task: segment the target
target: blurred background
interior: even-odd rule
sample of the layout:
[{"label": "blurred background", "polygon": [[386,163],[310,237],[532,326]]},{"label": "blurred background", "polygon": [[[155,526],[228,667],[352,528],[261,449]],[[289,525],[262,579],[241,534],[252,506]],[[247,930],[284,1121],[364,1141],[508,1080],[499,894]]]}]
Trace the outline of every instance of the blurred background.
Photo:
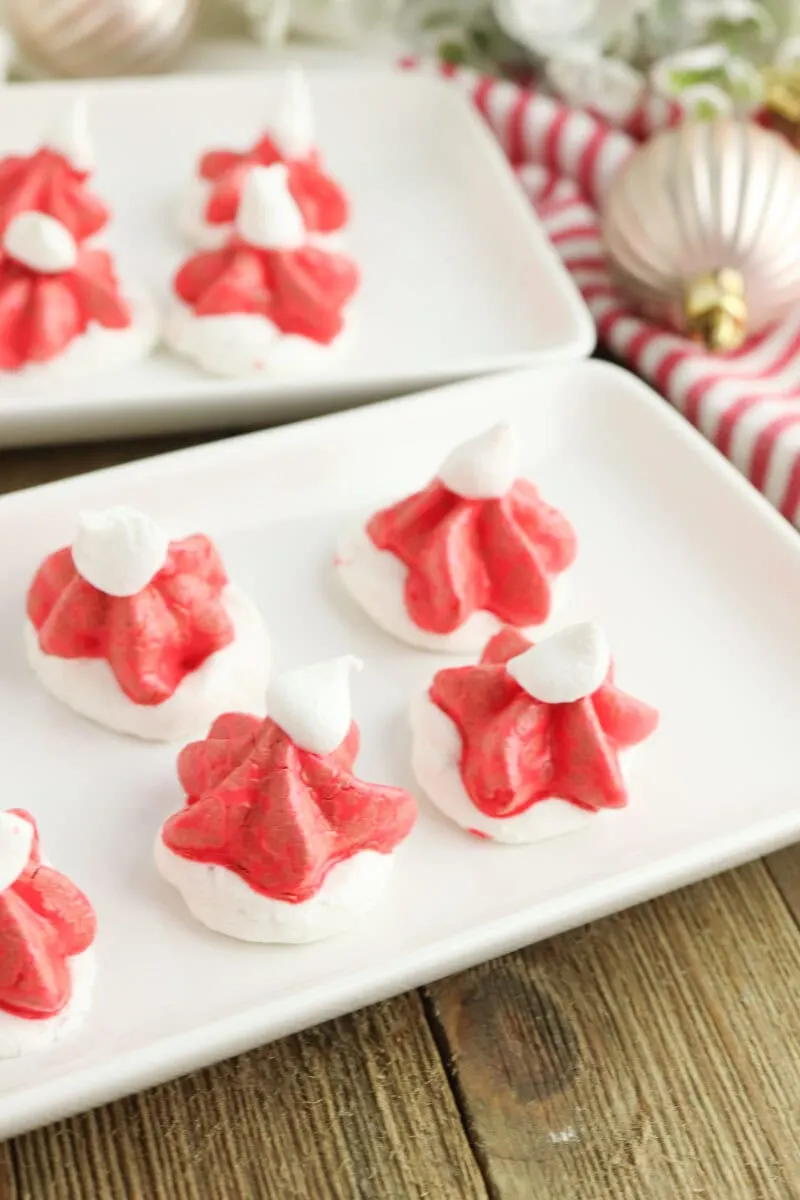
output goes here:
[{"label": "blurred background", "polygon": [[800,0],[413,0],[3,0],[4,38],[2,63],[13,80],[58,75],[85,77],[170,69],[195,69],[252,66],[287,53],[305,60],[350,61],[355,56],[389,61],[406,54],[472,67],[525,80],[536,78],[573,105],[593,108],[613,120],[620,120],[644,89],[674,99],[695,116],[729,111],[746,116],[761,105],[771,68],[793,72],[800,64]]}]

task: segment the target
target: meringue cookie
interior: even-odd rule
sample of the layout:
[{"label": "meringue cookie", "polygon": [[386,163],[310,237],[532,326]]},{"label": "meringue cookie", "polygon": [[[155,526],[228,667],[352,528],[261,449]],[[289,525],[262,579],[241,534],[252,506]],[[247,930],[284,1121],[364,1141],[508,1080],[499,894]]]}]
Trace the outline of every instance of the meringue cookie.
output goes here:
[{"label": "meringue cookie", "polygon": [[120,733],[152,741],[177,742],[200,736],[219,713],[240,708],[263,714],[270,653],[268,637],[259,611],[251,599],[236,585],[228,585],[222,596],[222,604],[234,624],[235,638],[229,645],[213,654],[198,668],[185,677],[170,698],[155,706],[137,705],[121,690],[108,663],[102,659],[67,659],[43,653],[39,646],[38,633],[29,620],[25,625],[24,638],[27,659],[43,687],[78,714]]},{"label": "meringue cookie", "polygon": [[38,1019],[28,1019],[0,1010],[0,1059],[13,1058],[47,1049],[61,1039],[74,1033],[85,1020],[92,1006],[97,967],[96,950],[92,947],[82,953],[71,958],[68,965],[71,980],[72,996],[66,1007],[55,1016]]},{"label": "meringue cookie", "polygon": [[577,550],[574,532],[564,516],[543,501],[531,484],[519,477],[519,441],[510,426],[501,423],[456,447],[445,459],[433,482],[344,532],[338,543],[334,564],[343,586],[375,623],[408,644],[446,653],[474,653],[506,624],[541,633],[564,600],[564,582]]}]

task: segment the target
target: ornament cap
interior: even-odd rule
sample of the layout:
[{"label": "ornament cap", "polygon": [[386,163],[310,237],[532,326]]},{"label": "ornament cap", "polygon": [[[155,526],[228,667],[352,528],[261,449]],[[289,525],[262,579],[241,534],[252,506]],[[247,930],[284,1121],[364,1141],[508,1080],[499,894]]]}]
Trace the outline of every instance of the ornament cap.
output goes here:
[{"label": "ornament cap", "polygon": [[703,343],[707,349],[716,352],[737,350],[746,340],[748,314],[743,275],[737,270],[730,267],[697,276],[687,284],[684,299],[684,315],[687,331],[691,337]]}]

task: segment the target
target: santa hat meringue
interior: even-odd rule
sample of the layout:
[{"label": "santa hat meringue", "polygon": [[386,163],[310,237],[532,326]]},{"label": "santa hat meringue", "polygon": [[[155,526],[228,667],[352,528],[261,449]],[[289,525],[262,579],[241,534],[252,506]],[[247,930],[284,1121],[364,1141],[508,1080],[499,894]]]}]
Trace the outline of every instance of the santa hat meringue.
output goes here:
[{"label": "santa hat meringue", "polygon": [[96,931],[96,918],[88,899],[68,879],[42,862],[35,822],[23,809],[0,812],[0,1058],[13,1057],[45,1047],[73,1029],[83,1019],[91,1005],[95,969],[93,945]]},{"label": "santa hat meringue", "polygon": [[236,701],[263,711],[268,665],[267,641],[259,613],[243,592],[231,585],[221,561],[210,540],[201,534],[172,543],[159,524],[135,509],[120,507],[81,515],[74,542],[44,560],[28,593],[26,645],[31,665],[47,690],[80,713],[121,732],[158,740],[178,740],[208,727],[209,720]]},{"label": "santa hat meringue", "polygon": [[101,200],[93,194],[87,185],[88,176],[94,165],[94,153],[88,125],[88,105],[85,97],[79,97],[57,120],[40,148],[28,156],[13,155],[0,160],[0,231],[20,212],[37,211],[53,217],[66,227],[79,243],[97,234],[108,222],[109,212]]},{"label": "santa hat meringue", "polygon": [[518,436],[508,424],[499,424],[453,449],[428,487],[375,514],[367,523],[345,533],[335,563],[344,586],[375,622],[405,642],[425,648],[458,653],[475,651],[505,624],[535,630],[551,618],[560,578],[576,557],[577,541],[571,525],[562,514],[544,502],[532,484],[519,477]]},{"label": "santa hat meringue", "polygon": [[289,188],[302,213],[304,223],[313,241],[334,235],[346,225],[350,213],[346,193],[324,172],[317,149],[313,104],[305,72],[294,66],[285,73],[280,96],[268,116],[262,137],[247,151],[212,150],[202,156],[197,175],[186,194],[179,213],[180,229],[192,244],[205,248],[219,248],[231,234],[247,177],[252,168],[287,164]]},{"label": "santa hat meringue", "polygon": [[620,757],[651,735],[659,722],[656,710],[615,687],[606,634],[594,623],[570,626],[533,645],[516,630],[506,629],[490,640],[477,666],[438,671],[429,690],[412,705],[413,761],[416,777],[433,803],[455,822],[473,833],[507,843],[529,842],[578,828],[602,810],[625,807],[628,797]]},{"label": "santa hat meringue", "polygon": [[316,940],[343,930],[380,900],[387,884],[392,853],[411,830],[417,811],[412,796],[398,788],[362,782],[351,772],[358,748],[358,730],[351,720],[348,675],[360,662],[349,656],[287,673],[274,681],[268,696],[269,717],[265,721],[243,714],[228,714],[216,720],[207,738],[186,748],[179,757],[179,777],[187,796],[187,806],[167,820],[156,839],[156,861],[161,874],[181,892],[190,911],[208,927],[232,937],[259,942],[299,942]]},{"label": "santa hat meringue", "polygon": [[216,375],[240,375],[308,361],[312,366],[321,353],[338,343],[345,329],[346,307],[358,286],[359,274],[354,262],[308,243],[302,215],[289,187],[289,169],[282,163],[267,167],[254,167],[247,175],[236,220],[236,233],[222,250],[201,252],[185,262],[174,280],[177,302],[166,328],[165,339],[172,348]]}]

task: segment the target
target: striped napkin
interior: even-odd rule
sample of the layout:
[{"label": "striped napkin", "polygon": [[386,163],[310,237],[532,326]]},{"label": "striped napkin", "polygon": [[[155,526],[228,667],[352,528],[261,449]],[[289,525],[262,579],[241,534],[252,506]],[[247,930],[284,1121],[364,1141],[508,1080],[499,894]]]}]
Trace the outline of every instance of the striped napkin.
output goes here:
[{"label": "striped napkin", "polygon": [[558,252],[580,288],[594,318],[600,339],[618,359],[649,381],[741,471],[789,521],[800,527],[800,313],[781,325],[752,339],[737,352],[713,356],[687,339],[646,322],[629,309],[611,283],[601,242],[598,209],[610,181],[640,140],[681,118],[679,106],[654,95],[647,96],[621,129],[588,112],[572,109],[551,97],[517,85],[448,66],[429,66],[407,58],[402,66],[442,74],[466,91],[497,137]]}]

